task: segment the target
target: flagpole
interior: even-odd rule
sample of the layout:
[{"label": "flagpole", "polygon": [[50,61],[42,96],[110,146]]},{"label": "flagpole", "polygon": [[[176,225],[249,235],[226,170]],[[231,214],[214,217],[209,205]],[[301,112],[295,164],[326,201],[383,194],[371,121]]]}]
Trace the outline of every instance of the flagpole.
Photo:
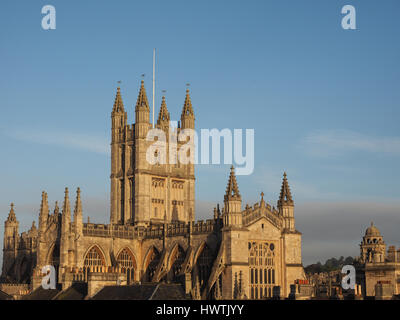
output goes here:
[{"label": "flagpole", "polygon": [[155,126],[155,121],[154,123],[155,113],[155,54],[156,50],[154,47],[153,54],[153,99],[152,104],[153,102],[153,108],[152,117],[153,129]]}]

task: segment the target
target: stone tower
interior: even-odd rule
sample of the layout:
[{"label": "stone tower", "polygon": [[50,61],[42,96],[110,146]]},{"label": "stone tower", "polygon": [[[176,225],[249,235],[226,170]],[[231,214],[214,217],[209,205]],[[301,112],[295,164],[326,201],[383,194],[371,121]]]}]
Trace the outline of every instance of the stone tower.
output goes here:
[{"label": "stone tower", "polygon": [[363,263],[368,262],[385,262],[386,245],[380,232],[379,229],[374,226],[373,222],[371,222],[371,226],[367,228],[365,235],[360,245],[361,260]]},{"label": "stone tower", "polygon": [[293,284],[295,280],[301,278],[302,274],[304,273],[301,258],[301,233],[295,229],[294,206],[294,201],[292,197],[286,173],[284,171],[280,195],[280,197],[277,204],[279,215],[283,217],[284,223],[282,233],[282,238],[285,254],[283,263],[285,272],[283,278],[286,283],[286,288],[290,288],[290,284]]},{"label": "stone tower", "polygon": [[286,172],[284,172],[282,185],[280,195],[280,197],[277,203],[277,206],[280,214],[284,217],[285,223],[285,228],[290,231],[294,231],[295,230],[294,207],[294,201],[293,201],[290,189],[287,178]]},{"label": "stone tower", "polygon": [[[153,131],[149,132],[152,128],[150,121],[150,110],[143,79],[142,79],[135,108],[135,123],[127,126],[127,119],[122,100],[120,89],[118,87],[112,114],[111,171],[111,210],[110,219],[112,224],[146,226],[150,224],[161,224],[165,222],[186,222],[194,220],[194,163],[185,164],[178,161],[171,161],[175,154],[179,154],[179,148],[184,147],[185,129],[194,129],[194,115],[189,92],[187,91],[181,117],[182,128],[170,128],[170,115],[168,111],[165,97],[163,96],[156,126]],[[147,156],[149,149],[155,142],[154,135],[158,138],[160,134],[164,135],[166,144],[164,158],[155,153],[155,157],[166,160],[153,163],[148,161]]]},{"label": "stone tower", "polygon": [[39,217],[39,231],[38,236],[37,259],[37,265],[42,266],[46,265],[47,261],[46,261],[48,250],[47,244],[45,240],[45,234],[48,226],[49,214],[48,196],[46,192],[42,191],[42,196]]},{"label": "stone tower", "polygon": [[223,218],[222,241],[225,247],[226,270],[224,274],[222,286],[223,296],[224,299],[237,299],[244,296],[248,296],[247,286],[241,285],[248,282],[248,250],[247,246],[248,242],[248,229],[243,226],[243,216],[241,208],[242,199],[238,188],[234,168],[232,165],[224,199]]},{"label": "stone tower", "polygon": [[[15,204],[11,203],[11,208],[7,219],[4,226],[3,259],[3,265],[2,274],[5,275],[8,270],[10,270],[12,264],[16,258],[18,253],[19,231],[19,223],[16,217],[14,210],[14,205]],[[16,270],[13,271],[16,272]]]},{"label": "stone tower", "polygon": [[61,225],[61,230],[60,253],[60,267],[65,268],[70,265],[72,265],[71,256],[72,252],[70,247],[72,235],[71,231],[71,211],[70,206],[69,193],[68,188],[65,188],[65,192],[63,208],[62,212]]}]

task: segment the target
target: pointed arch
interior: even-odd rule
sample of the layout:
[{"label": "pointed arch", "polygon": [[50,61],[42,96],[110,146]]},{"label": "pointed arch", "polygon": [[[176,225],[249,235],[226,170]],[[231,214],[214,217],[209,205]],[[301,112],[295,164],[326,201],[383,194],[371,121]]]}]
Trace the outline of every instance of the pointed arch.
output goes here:
[{"label": "pointed arch", "polygon": [[60,258],[60,248],[59,243],[55,242],[50,246],[50,248],[47,253],[46,262],[46,264],[51,265],[55,266],[53,267],[59,266]]},{"label": "pointed arch", "polygon": [[125,272],[127,277],[127,283],[129,284],[135,280],[135,271],[137,270],[137,266],[136,259],[134,254],[131,249],[127,247],[123,247],[120,251],[117,256],[117,263],[120,268],[122,268],[122,272]]},{"label": "pointed arch", "polygon": [[193,257],[193,265],[195,265],[199,256],[206,245],[206,241],[203,241],[197,248]]},{"label": "pointed arch", "polygon": [[124,268],[134,268],[136,271],[137,267],[137,260],[134,253],[133,252],[129,247],[125,247],[121,249],[117,255],[117,262],[119,267]]},{"label": "pointed arch", "polygon": [[98,245],[92,245],[86,252],[84,256],[84,266],[87,267],[93,267],[106,266],[106,262],[104,253],[103,252],[99,247]]},{"label": "pointed arch", "polygon": [[27,256],[24,255],[19,264],[18,273],[19,274],[18,281],[22,283],[29,283],[30,279],[30,276],[32,267],[32,263],[31,259],[28,259]]},{"label": "pointed arch", "polygon": [[194,263],[193,261],[194,270],[199,280],[200,288],[203,289],[206,285],[210,275],[213,263],[213,252],[204,240],[200,245],[194,257]]},{"label": "pointed arch", "polygon": [[143,281],[151,281],[158,265],[160,260],[160,253],[158,249],[154,246],[151,246],[148,250],[143,261],[143,269],[141,270],[144,270]]},{"label": "pointed arch", "polygon": [[168,269],[170,273],[170,279],[172,280],[174,279],[180,274],[184,260],[185,260],[186,252],[179,243],[176,243],[171,251],[169,256],[168,259]]}]

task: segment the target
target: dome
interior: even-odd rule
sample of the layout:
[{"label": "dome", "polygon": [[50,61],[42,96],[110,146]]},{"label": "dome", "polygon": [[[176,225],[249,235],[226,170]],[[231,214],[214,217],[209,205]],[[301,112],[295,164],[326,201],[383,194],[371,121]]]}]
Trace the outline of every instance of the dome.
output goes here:
[{"label": "dome", "polygon": [[379,229],[374,226],[373,222],[371,222],[371,226],[367,228],[365,235],[366,236],[379,236],[381,235]]}]

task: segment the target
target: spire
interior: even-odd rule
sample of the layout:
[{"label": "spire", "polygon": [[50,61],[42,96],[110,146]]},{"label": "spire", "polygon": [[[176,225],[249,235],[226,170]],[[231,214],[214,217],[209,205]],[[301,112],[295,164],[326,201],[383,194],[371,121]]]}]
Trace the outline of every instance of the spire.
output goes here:
[{"label": "spire", "polygon": [[225,201],[232,199],[241,199],[241,197],[239,191],[235,174],[235,170],[232,164],[230,172],[230,176],[228,182],[227,189],[226,187]]},{"label": "spire", "polygon": [[162,99],[161,107],[159,113],[157,123],[157,125],[169,124],[170,119],[170,115],[168,111],[165,99],[165,96],[163,96]]},{"label": "spire", "polygon": [[75,204],[74,215],[74,221],[75,231],[77,235],[82,234],[83,230],[82,231],[83,224],[82,207],[80,191],[80,189],[78,186],[77,191],[76,200]]},{"label": "spire", "polygon": [[76,222],[76,218],[78,215],[82,216],[82,208],[80,192],[80,188],[78,186],[77,191],[77,193],[75,205],[74,214],[74,219]]},{"label": "spire", "polygon": [[54,214],[57,215],[59,214],[59,210],[58,201],[55,201],[55,203]]},{"label": "spire", "polygon": [[113,108],[113,112],[125,112],[123,103],[120,90],[120,87],[117,87],[117,92]]},{"label": "spire", "polygon": [[10,206],[11,207],[10,210],[7,221],[12,222],[10,221],[14,222],[17,221],[16,216],[14,210],[14,203],[11,203]]},{"label": "spire", "polygon": [[140,91],[139,92],[136,104],[135,111],[143,110],[150,111],[149,105],[147,97],[146,92],[144,85],[144,80],[142,80],[141,83]]},{"label": "spire", "polygon": [[39,229],[43,232],[45,231],[49,215],[49,210],[47,193],[44,190],[42,193],[41,206],[40,205],[39,223]]},{"label": "spire", "polygon": [[182,118],[186,116],[190,115],[194,117],[194,113],[193,110],[190,96],[189,89],[186,90],[186,95],[184,104],[181,117]]},{"label": "spire", "polygon": [[284,205],[294,205],[294,201],[293,201],[290,189],[287,178],[286,172],[284,172],[282,185],[280,195],[280,197],[278,201],[278,207]]},{"label": "spire", "polygon": [[264,192],[261,192],[260,195],[261,195],[260,206],[265,206],[264,195],[265,195]]},{"label": "spire", "polygon": [[63,208],[63,215],[67,214],[69,213],[70,215],[70,209],[69,192],[67,186],[65,189],[65,194]]},{"label": "spire", "polygon": [[36,231],[37,229],[35,223],[35,221],[33,221],[32,224],[30,231]]},{"label": "spire", "polygon": [[48,198],[48,197],[46,192],[44,191],[43,190],[42,195],[40,211],[40,216],[48,218],[47,217],[49,213]]},{"label": "spire", "polygon": [[218,212],[216,207],[214,207],[214,220],[217,220],[218,218]]},{"label": "spire", "polygon": [[69,202],[68,188],[65,188],[65,194],[63,207],[62,218],[62,234],[67,234],[65,233],[69,231],[69,225],[71,220],[70,201]]}]

